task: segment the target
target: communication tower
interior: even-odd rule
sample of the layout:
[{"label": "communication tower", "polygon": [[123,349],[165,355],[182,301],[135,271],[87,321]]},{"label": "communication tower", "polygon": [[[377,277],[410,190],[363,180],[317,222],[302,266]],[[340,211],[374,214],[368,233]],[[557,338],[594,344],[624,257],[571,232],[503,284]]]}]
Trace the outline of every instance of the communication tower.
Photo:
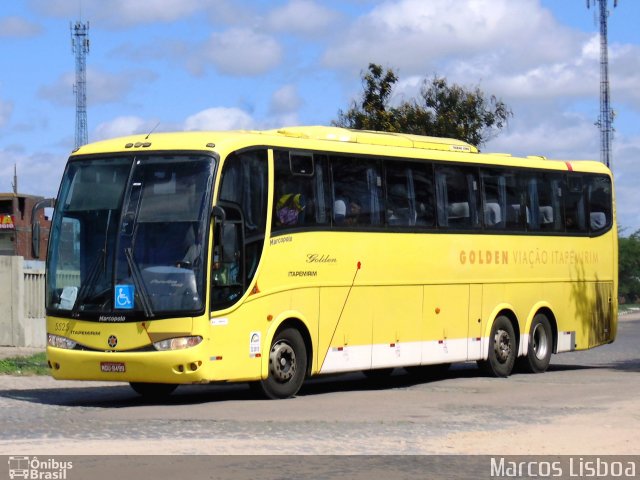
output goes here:
[{"label": "communication tower", "polygon": [[88,22],[84,23],[77,21],[71,25],[71,33],[72,51],[75,57],[75,77],[74,92],[76,100],[75,149],[88,143],[87,115],[86,100],[86,56],[89,52],[89,38],[88,34],[89,26]]},{"label": "communication tower", "polygon": [[[610,96],[608,72],[608,55],[607,24],[609,12],[608,9],[608,0],[587,0],[587,8],[590,8],[591,4],[598,5],[599,9],[600,39],[600,111],[598,119],[596,123],[600,130],[601,136],[601,160],[607,167],[612,168],[611,149],[611,145],[613,133],[612,125],[614,114],[610,105]],[[617,7],[617,0],[613,1],[614,8]]]}]

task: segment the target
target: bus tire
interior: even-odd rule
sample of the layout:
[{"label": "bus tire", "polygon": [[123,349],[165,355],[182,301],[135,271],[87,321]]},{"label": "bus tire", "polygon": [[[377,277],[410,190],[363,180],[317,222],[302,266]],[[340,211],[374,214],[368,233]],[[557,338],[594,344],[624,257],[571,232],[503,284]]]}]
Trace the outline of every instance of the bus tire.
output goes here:
[{"label": "bus tire", "polygon": [[306,376],[307,364],[307,354],[304,341],[299,331],[294,328],[285,328],[276,335],[272,343],[269,354],[269,368],[268,377],[260,382],[263,393],[270,399],[281,399],[293,397],[299,390]]},{"label": "bus tire", "polygon": [[137,382],[131,382],[130,385],[133,390],[137,393],[145,398],[151,399],[156,398],[162,398],[170,395],[178,386],[177,384],[149,383]]},{"label": "bus tire", "polygon": [[547,317],[543,314],[539,313],[533,319],[529,333],[527,355],[518,359],[518,366],[523,370],[530,373],[542,373],[546,371],[549,365],[553,347],[553,336],[551,326]]},{"label": "bus tire", "polygon": [[490,375],[496,377],[508,377],[511,373],[514,366],[517,353],[517,343],[514,328],[509,318],[503,315],[499,315],[494,321],[489,339],[489,344],[488,359],[483,361],[478,362],[479,367]]}]

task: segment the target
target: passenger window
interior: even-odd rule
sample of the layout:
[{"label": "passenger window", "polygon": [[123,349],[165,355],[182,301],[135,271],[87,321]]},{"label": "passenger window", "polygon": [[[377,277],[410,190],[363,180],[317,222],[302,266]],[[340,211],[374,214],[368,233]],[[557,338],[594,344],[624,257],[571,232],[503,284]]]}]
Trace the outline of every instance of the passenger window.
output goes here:
[{"label": "passenger window", "polygon": [[591,232],[601,232],[607,229],[612,223],[612,213],[611,209],[612,201],[612,191],[610,178],[606,176],[594,176],[589,179],[589,227]]},{"label": "passenger window", "polygon": [[327,157],[309,152],[274,151],[275,186],[274,190],[272,227],[274,231],[313,226],[329,225],[330,221],[329,208],[329,198],[327,176]]},{"label": "passenger window", "polygon": [[385,166],[386,184],[386,217],[387,225],[393,227],[433,226],[435,218],[435,202],[432,171],[432,165],[426,164],[388,161]]},{"label": "passenger window", "polygon": [[223,169],[219,198],[224,201],[236,203],[241,207],[247,231],[247,237],[254,235],[264,235],[266,222],[268,180],[267,163],[267,150],[258,150],[231,155],[225,162]]},{"label": "passenger window", "polygon": [[354,160],[344,157],[332,157],[333,199],[333,224],[342,227],[369,227],[382,225],[382,204],[381,200],[382,182],[379,163],[375,161]]},{"label": "passenger window", "polygon": [[480,224],[478,211],[479,199],[479,189],[477,171],[469,167],[435,166],[435,171],[438,225],[442,227],[457,228],[477,228]]},{"label": "passenger window", "polygon": [[582,176],[578,174],[568,174],[566,178],[564,186],[565,198],[565,224],[567,232],[587,232],[585,194],[583,180]]},{"label": "passenger window", "polygon": [[517,173],[501,170],[483,170],[481,173],[483,185],[483,220],[486,228],[491,229],[523,230],[525,221],[529,218],[530,212],[524,204],[522,191]]}]

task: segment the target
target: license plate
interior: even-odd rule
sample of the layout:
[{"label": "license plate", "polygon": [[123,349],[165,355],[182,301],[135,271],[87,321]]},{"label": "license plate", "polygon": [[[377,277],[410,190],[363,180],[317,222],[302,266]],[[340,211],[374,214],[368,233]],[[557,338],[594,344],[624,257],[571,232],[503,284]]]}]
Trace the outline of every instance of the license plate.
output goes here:
[{"label": "license plate", "polygon": [[100,366],[103,373],[124,373],[126,370],[125,363],[119,362],[101,362]]}]

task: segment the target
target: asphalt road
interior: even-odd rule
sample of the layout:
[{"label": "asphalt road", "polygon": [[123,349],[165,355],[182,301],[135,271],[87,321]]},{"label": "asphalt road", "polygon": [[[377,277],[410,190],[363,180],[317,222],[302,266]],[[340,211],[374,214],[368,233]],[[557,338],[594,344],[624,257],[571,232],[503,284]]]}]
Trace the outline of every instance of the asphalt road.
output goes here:
[{"label": "asphalt road", "polygon": [[594,350],[554,355],[548,372],[541,374],[514,374],[505,380],[486,377],[472,364],[456,365],[445,375],[419,379],[398,369],[389,379],[371,380],[358,373],[308,381],[295,399],[275,401],[257,399],[245,385],[217,385],[181,387],[162,404],[143,401],[126,385],[90,382],[59,382],[47,377],[0,377],[0,455],[105,454],[312,454],[398,455],[413,454],[576,454],[640,454],[640,320],[620,321],[617,342]]}]

